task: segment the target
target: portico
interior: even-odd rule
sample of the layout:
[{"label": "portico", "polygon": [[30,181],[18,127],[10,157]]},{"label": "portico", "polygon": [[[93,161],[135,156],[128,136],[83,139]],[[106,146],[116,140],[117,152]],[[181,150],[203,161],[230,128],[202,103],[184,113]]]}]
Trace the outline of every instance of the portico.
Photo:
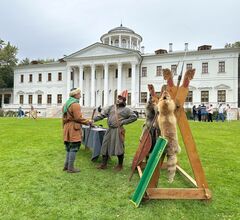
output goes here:
[{"label": "portico", "polygon": [[[125,49],[116,48],[111,46],[97,43],[88,48],[84,49],[76,53],[65,58],[67,62],[66,71],[66,86],[67,90],[66,93],[67,97],[72,87],[77,87],[81,88],[82,94],[81,105],[86,107],[103,106],[114,104],[118,93],[119,95],[123,90],[128,89],[129,97],[128,103],[133,107],[135,107],[139,96],[138,88],[139,78],[138,80],[139,72],[138,64],[139,62],[139,54]],[[97,57],[93,56],[97,54]]]}]

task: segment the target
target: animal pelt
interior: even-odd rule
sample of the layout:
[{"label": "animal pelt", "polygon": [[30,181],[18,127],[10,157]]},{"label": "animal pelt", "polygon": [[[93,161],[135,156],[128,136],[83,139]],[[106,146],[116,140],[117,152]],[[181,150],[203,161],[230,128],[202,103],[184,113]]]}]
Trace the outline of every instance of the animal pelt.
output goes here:
[{"label": "animal pelt", "polygon": [[168,143],[166,148],[167,162],[168,176],[168,180],[170,183],[173,182],[176,170],[177,158],[177,152],[178,154],[180,147],[179,149],[177,134],[177,128],[176,126],[177,122],[174,113],[176,107],[175,104],[170,95],[167,91],[163,91],[159,100],[158,107],[159,114],[158,119],[158,124],[160,128],[161,132],[161,136],[162,136],[168,140]]}]

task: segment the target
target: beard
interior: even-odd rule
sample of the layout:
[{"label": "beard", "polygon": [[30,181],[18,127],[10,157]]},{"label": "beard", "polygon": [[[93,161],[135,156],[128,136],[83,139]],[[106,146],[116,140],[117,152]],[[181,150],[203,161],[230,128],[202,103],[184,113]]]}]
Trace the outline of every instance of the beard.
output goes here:
[{"label": "beard", "polygon": [[120,102],[122,103],[117,103],[117,107],[125,107],[126,105],[126,103],[124,102]]}]

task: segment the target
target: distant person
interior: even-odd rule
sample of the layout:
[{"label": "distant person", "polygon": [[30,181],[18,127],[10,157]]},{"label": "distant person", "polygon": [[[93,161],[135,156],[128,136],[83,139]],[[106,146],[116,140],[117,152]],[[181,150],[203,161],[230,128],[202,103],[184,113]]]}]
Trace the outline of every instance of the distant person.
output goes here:
[{"label": "distant person", "polygon": [[29,118],[31,118],[36,119],[37,117],[37,110],[34,109],[33,105],[31,105],[31,108],[29,112]]},{"label": "distant person", "polygon": [[199,105],[197,109],[198,119],[199,122],[201,122],[201,105]]},{"label": "distant person", "polygon": [[192,108],[192,115],[194,122],[196,120],[197,114],[197,109],[195,104]]},{"label": "distant person", "polygon": [[99,115],[100,114],[101,114],[102,109],[101,105],[99,106],[98,106],[97,110]]},{"label": "distant person", "polygon": [[228,103],[225,109],[227,116],[227,121],[230,122],[231,120],[231,108],[229,104]]},{"label": "distant person", "polygon": [[206,107],[203,103],[201,106],[201,121],[205,121],[206,123],[207,119],[207,113],[208,115],[206,108]]},{"label": "distant person", "polygon": [[213,112],[213,107],[211,103],[207,110],[208,114],[208,122],[213,122],[212,118]]},{"label": "distant person", "polygon": [[21,106],[18,108],[18,118],[23,118],[24,117],[24,113]]},{"label": "distant person", "polygon": [[218,123],[219,119],[221,119],[223,123],[224,121],[224,108],[222,104],[220,104],[218,108],[218,114],[217,121]]}]

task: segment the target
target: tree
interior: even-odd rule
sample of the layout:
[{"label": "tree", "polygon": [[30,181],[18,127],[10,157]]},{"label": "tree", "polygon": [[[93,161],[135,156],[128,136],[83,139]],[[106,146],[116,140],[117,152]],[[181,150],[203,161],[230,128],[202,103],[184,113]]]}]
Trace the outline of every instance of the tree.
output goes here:
[{"label": "tree", "polygon": [[18,48],[10,44],[10,42],[6,43],[1,39],[0,40],[0,88],[12,88],[13,86],[13,67],[16,66],[17,62],[18,61],[16,57],[18,49]]},{"label": "tree", "polygon": [[225,44],[225,48],[240,48],[240,41],[235,41],[237,42],[230,44],[232,43],[227,43]]},{"label": "tree", "polygon": [[21,60],[19,64],[20,66],[23,65],[29,65],[30,63],[30,59],[28,58],[24,58],[26,59]]}]

